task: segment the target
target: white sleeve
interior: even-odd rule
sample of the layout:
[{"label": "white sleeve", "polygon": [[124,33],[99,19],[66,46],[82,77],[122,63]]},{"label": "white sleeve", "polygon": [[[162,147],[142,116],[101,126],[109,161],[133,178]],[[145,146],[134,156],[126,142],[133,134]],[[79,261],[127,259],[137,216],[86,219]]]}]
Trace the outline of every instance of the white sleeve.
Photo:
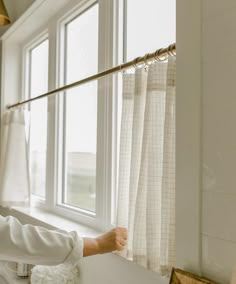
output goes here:
[{"label": "white sleeve", "polygon": [[15,217],[4,217],[0,216],[0,259],[3,260],[32,264],[53,265],[64,263],[76,264],[83,255],[83,239],[79,237],[76,232],[59,232],[47,229],[42,227],[29,225],[22,225]]}]

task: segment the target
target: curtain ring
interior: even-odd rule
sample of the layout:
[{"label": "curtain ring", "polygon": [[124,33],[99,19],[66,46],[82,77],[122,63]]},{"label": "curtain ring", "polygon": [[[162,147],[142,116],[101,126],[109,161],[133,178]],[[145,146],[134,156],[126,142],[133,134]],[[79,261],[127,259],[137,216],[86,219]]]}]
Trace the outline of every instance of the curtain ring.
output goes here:
[{"label": "curtain ring", "polygon": [[133,62],[133,66],[136,70],[138,67],[138,60],[142,57],[138,57],[134,59]]},{"label": "curtain ring", "polygon": [[[157,52],[154,53],[154,57],[156,61],[163,61],[167,59],[162,55],[160,53],[163,51],[163,48],[160,49],[155,51]],[[160,57],[162,56],[163,58]]]},{"label": "curtain ring", "polygon": [[123,63],[119,65],[119,71],[123,76],[123,74],[127,74],[127,68],[125,67],[122,71],[122,66],[125,64]]},{"label": "curtain ring", "polygon": [[171,46],[168,46],[167,50],[167,54],[170,56],[172,56],[172,53]]},{"label": "curtain ring", "polygon": [[173,56],[176,56],[176,44],[172,44],[172,52]]},{"label": "curtain ring", "polygon": [[173,49],[173,45],[169,45],[167,49],[167,51],[168,55],[173,56],[174,56]]},{"label": "curtain ring", "polygon": [[173,56],[177,55],[176,54],[176,50],[175,52],[176,45],[174,44],[173,44],[171,46],[171,51]]},{"label": "curtain ring", "polygon": [[144,57],[143,59],[144,63],[144,68],[147,73],[148,69],[149,65],[147,60],[150,54],[148,52]]},{"label": "curtain ring", "polygon": [[170,56],[175,56],[174,47],[175,49],[175,44],[171,44],[173,45],[168,46],[167,51]]}]

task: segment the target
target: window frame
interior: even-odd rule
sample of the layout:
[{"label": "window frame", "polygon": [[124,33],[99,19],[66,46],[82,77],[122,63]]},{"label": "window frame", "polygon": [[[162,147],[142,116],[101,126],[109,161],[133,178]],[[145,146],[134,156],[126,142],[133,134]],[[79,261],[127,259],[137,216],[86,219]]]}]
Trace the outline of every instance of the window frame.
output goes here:
[{"label": "window frame", "polygon": [[[25,99],[30,99],[31,97],[30,91],[31,77],[30,72],[31,70],[32,50],[38,46],[46,40],[48,40],[48,47],[49,45],[49,34],[48,29],[43,29],[43,31],[36,36],[34,37],[25,45],[24,46],[22,50],[22,56],[23,60],[22,65],[22,93],[25,94],[24,100]],[[47,174],[47,163],[46,161],[45,178],[45,198],[37,195],[31,194],[31,205],[35,207],[38,207],[45,208],[46,199],[46,195],[47,191],[46,192]],[[30,111],[30,104],[25,108],[29,111]],[[30,129],[29,131],[29,136],[27,137],[29,142],[30,136]],[[29,149],[29,162],[30,160],[30,147]]]},{"label": "window frame", "polygon": [[[103,231],[112,227],[115,222],[117,179],[117,108],[118,102],[119,86],[118,79],[120,74],[98,79],[98,95],[97,136],[96,199],[96,215],[85,210],[62,204],[59,201],[61,195],[62,181],[59,174],[62,173],[62,161],[58,153],[62,153],[62,143],[57,142],[62,140],[63,134],[60,129],[59,124],[63,123],[60,113],[62,112],[62,94],[48,98],[48,113],[50,117],[48,124],[47,167],[46,188],[46,199],[44,203],[37,198],[34,205],[42,207],[54,213]],[[126,14],[127,0],[113,0],[109,1],[105,0],[83,0],[76,4],[72,3],[68,4],[48,23],[49,53],[49,89],[57,88],[64,85],[64,75],[62,71],[65,65],[65,28],[67,24],[90,8],[96,3],[98,3],[99,16],[98,35],[98,72],[105,70],[126,61],[126,39],[127,35],[126,26],[127,21],[125,16]],[[35,41],[36,36],[29,42]]]},{"label": "window frame", "polygon": [[[43,31],[35,37],[34,37],[28,42],[24,46],[22,51],[23,65],[22,63],[23,75],[22,86],[24,97],[24,99],[29,99],[30,97],[29,91],[30,81],[30,67],[31,60],[30,55],[31,57],[31,51],[42,43],[43,41],[48,40],[49,40],[49,36],[48,29],[43,29]],[[28,104],[27,109],[30,109],[30,105],[29,106]]]},{"label": "window frame", "polygon": [[[62,94],[48,98],[48,128],[47,145],[46,190],[45,200],[37,196],[33,196],[32,201],[32,206],[42,208],[54,213],[102,231],[109,229],[113,227],[115,211],[116,175],[116,124],[116,90],[115,86],[117,78],[105,78],[98,81],[98,90],[97,139],[96,208],[96,214],[58,202],[61,194],[59,188],[62,188],[62,180],[60,180],[60,174],[62,171],[62,164],[58,153],[62,151],[61,143],[57,142],[62,138],[62,133],[58,124],[64,123],[59,115],[62,109]],[[108,1],[104,0],[85,0],[75,5],[68,5],[60,11],[59,15],[52,19],[48,26],[49,27],[37,36],[33,35],[26,43],[23,47],[23,64],[24,68],[23,89],[23,94],[28,95],[26,86],[27,84],[26,79],[29,74],[29,68],[27,68],[29,51],[36,42],[41,42],[46,33],[49,41],[49,70],[48,89],[58,88],[64,84],[63,68],[65,56],[64,44],[65,40],[65,25],[83,13],[98,2],[99,19],[98,30],[98,72],[110,68],[117,63],[117,58],[116,53],[118,49],[113,50],[115,44],[117,29],[114,33],[112,28],[116,26],[115,21],[119,21],[116,15],[117,0]],[[55,76],[51,75],[54,71]]]},{"label": "window frame", "polygon": [[[66,122],[66,105],[65,107],[66,99],[65,101],[66,92],[63,92],[63,95],[60,95],[57,101],[57,108],[61,110],[59,112],[58,110],[57,123],[56,129],[57,128],[59,132],[58,140],[57,145],[61,139],[63,145],[57,153],[57,159],[61,165],[57,169],[57,178],[58,180],[61,173],[62,178],[60,182],[59,179],[57,183],[61,185],[57,187],[57,206],[65,209],[66,210],[71,210],[80,214],[87,216],[91,218],[96,218],[96,212],[91,212],[78,207],[73,206],[63,203],[63,199],[65,195],[66,177],[66,159],[65,155],[66,141],[65,134],[66,136],[65,120]],[[60,36],[63,40],[61,40],[60,45],[60,63],[59,61],[60,66],[59,70],[60,76],[59,81],[61,86],[65,85],[66,61],[66,55],[67,33],[67,25],[77,18],[84,14],[87,11],[99,2],[97,0],[93,1],[89,1],[88,5],[85,6],[84,9],[78,10],[72,13],[60,22],[59,26],[59,30]]]}]

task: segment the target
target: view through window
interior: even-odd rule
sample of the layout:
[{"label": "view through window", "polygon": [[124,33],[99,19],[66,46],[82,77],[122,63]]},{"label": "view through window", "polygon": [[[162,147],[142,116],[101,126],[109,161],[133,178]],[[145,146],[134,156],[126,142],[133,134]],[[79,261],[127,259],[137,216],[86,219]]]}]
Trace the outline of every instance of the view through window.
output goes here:
[{"label": "view through window", "polygon": [[[46,177],[46,161],[47,139],[47,99],[42,99],[44,100],[39,100],[30,104],[30,124],[29,147],[30,151],[29,155],[30,159],[30,176],[31,188],[32,194],[36,195],[40,197],[45,198]],[[32,98],[43,93],[47,92],[48,88],[48,40],[45,40],[35,47],[29,51],[29,97]]]},{"label": "view through window", "polygon": [[[64,127],[64,180],[63,203],[84,209],[90,211],[95,212],[96,198],[96,162],[97,140],[97,82],[95,81],[71,90],[67,91],[65,98],[64,105],[65,120]],[[65,60],[66,64],[65,69],[65,85],[96,73],[98,69],[98,7],[97,3],[66,25],[66,42],[65,51],[66,49]]]},{"label": "view through window", "polygon": [[176,41],[176,0],[148,0],[144,1],[130,0],[125,0],[126,4],[126,32],[127,30],[125,41],[125,52],[126,56],[125,60],[131,60],[139,56],[143,56],[147,53],[153,52],[157,49],[161,48],[166,47]]}]

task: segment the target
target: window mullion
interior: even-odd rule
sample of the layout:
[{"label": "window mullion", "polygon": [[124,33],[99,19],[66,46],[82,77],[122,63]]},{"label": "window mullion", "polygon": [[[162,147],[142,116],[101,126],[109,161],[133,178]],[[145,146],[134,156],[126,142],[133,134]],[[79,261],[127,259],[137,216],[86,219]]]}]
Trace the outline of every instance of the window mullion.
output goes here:
[{"label": "window mullion", "polygon": [[[54,96],[48,98],[48,115],[47,128],[48,126],[47,133],[47,154],[46,177],[46,205],[48,209],[54,208],[56,194],[55,189],[55,162],[54,164],[55,158],[55,146],[54,148],[55,142],[55,104],[56,100]],[[56,63],[56,59],[54,55],[56,47],[56,39],[54,35],[56,31],[56,25],[52,22],[49,27],[49,55],[48,70],[49,68],[48,77],[48,89],[50,90],[56,87],[56,77],[55,73]]]},{"label": "window mullion", "polygon": [[[64,158],[63,159],[64,153],[64,109],[64,92],[62,92],[56,96],[55,105],[55,149],[54,170],[55,174],[54,185],[54,202],[53,211],[57,206],[62,200],[63,191],[64,185],[64,179],[65,165],[63,164]],[[58,24],[55,32],[56,36],[56,56],[55,69],[56,79],[55,77],[56,86],[59,87],[63,86],[65,81],[64,75],[65,63],[65,43],[66,45],[65,38],[65,25],[63,21]]]},{"label": "window mullion", "polygon": [[[109,226],[111,217],[111,202],[112,180],[112,150],[113,146],[112,141],[112,125],[113,121],[112,116],[112,94],[113,90],[112,81],[112,76],[98,80],[98,110],[97,143],[97,198],[96,202],[97,210],[97,220],[104,231]],[[99,0],[99,7],[99,61],[99,71],[105,70],[113,66],[113,14],[114,10],[113,7],[114,3],[111,1]]]}]

